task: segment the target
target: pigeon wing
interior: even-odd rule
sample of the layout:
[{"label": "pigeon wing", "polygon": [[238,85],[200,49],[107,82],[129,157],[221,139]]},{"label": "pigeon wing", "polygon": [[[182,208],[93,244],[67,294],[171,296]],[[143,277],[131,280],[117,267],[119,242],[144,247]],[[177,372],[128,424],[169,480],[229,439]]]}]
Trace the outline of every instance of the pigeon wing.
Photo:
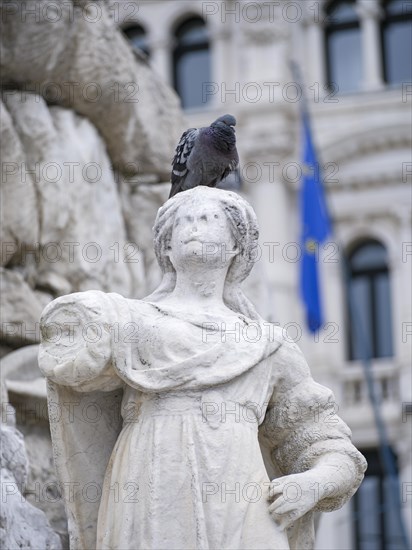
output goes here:
[{"label": "pigeon wing", "polygon": [[214,145],[208,132],[209,128],[200,128],[197,137],[195,145],[190,156],[187,160],[187,166],[188,172],[184,182],[182,182],[182,186],[183,190],[199,185],[214,187],[231,171],[237,168],[239,160],[236,148],[231,151],[220,150]]},{"label": "pigeon wing", "polygon": [[233,159],[229,162],[227,166],[225,167],[221,177],[217,183],[218,183],[227,177],[230,173],[238,168],[239,164],[239,158],[237,152],[238,151],[235,151],[235,155]]},{"label": "pigeon wing", "polygon": [[182,135],[176,149],[175,155],[172,162],[172,167],[171,180],[172,186],[169,198],[181,190],[180,188],[188,173],[188,160],[193,150],[199,131],[195,128],[191,128],[186,131]]}]

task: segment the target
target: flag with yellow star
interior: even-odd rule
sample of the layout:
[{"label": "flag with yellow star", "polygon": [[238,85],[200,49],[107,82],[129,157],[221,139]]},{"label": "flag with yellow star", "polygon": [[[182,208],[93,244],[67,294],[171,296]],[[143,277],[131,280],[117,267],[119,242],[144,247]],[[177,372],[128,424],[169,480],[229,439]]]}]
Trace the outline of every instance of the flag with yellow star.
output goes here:
[{"label": "flag with yellow star", "polygon": [[308,113],[304,112],[302,116],[302,176],[300,193],[301,241],[302,252],[300,266],[300,291],[306,313],[306,320],[308,328],[311,332],[316,332],[323,325],[323,315],[319,282],[319,247],[327,238],[331,232],[331,228],[319,166],[311,134]]}]

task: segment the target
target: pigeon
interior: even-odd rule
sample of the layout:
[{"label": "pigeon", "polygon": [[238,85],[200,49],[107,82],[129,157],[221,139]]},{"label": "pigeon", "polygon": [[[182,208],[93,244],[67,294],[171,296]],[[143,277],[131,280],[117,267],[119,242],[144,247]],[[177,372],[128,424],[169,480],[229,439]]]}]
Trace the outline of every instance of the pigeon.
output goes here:
[{"label": "pigeon", "polygon": [[239,159],[236,147],[236,139],[234,127],[237,120],[231,115],[226,114],[213,122],[209,127],[191,128],[185,131],[181,137],[176,149],[172,164],[171,181],[172,185],[169,198],[180,192],[202,185],[214,187],[232,171],[238,167]]}]

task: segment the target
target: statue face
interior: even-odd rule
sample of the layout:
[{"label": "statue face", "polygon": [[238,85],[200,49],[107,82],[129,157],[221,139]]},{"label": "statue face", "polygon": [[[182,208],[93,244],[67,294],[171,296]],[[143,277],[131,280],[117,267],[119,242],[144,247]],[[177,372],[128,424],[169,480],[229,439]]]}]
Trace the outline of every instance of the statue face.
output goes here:
[{"label": "statue face", "polygon": [[236,244],[226,216],[216,201],[207,199],[203,201],[192,201],[181,206],[175,216],[171,241],[171,248],[170,259],[175,269],[186,267],[191,263],[204,263],[205,269],[211,265],[224,268],[228,266],[236,252]]}]

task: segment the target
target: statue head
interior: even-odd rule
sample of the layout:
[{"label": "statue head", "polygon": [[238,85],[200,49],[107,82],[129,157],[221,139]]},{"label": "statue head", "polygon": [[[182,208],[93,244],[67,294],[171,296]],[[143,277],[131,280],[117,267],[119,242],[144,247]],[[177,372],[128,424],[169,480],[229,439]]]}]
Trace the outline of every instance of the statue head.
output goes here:
[{"label": "statue head", "polygon": [[166,202],[164,206],[159,209],[153,230],[154,234],[154,249],[158,262],[163,273],[176,271],[170,259],[170,248],[173,231],[178,213],[190,216],[196,205],[206,206],[208,211],[224,217],[229,231],[226,235],[220,231],[218,235],[213,233],[214,224],[209,221],[207,229],[207,241],[202,243],[202,261],[207,263],[208,257],[212,259],[213,251],[213,244],[217,246],[215,255],[223,261],[232,254],[232,260],[228,269],[227,278],[231,281],[240,283],[247,277],[253,267],[259,233],[256,216],[252,208],[245,200],[235,193],[218,189],[213,189],[203,186],[199,186],[190,190],[177,194]]},{"label": "statue head", "polygon": [[[171,198],[159,209],[154,226],[154,248],[157,259],[163,274],[163,280],[158,289],[150,296],[150,300],[160,299],[173,290],[176,278],[176,270],[171,259],[171,245],[174,227],[177,219],[189,218],[192,212],[200,205],[210,214],[206,229],[207,242],[201,242],[201,259],[207,269],[208,261],[215,261],[228,262],[224,294],[223,298],[227,306],[234,310],[256,318],[257,314],[240,289],[239,285],[249,274],[254,264],[259,233],[256,216],[251,206],[237,194],[232,192],[203,186],[200,186],[178,194]],[[215,224],[213,219],[214,215],[224,220],[224,226]]]}]

